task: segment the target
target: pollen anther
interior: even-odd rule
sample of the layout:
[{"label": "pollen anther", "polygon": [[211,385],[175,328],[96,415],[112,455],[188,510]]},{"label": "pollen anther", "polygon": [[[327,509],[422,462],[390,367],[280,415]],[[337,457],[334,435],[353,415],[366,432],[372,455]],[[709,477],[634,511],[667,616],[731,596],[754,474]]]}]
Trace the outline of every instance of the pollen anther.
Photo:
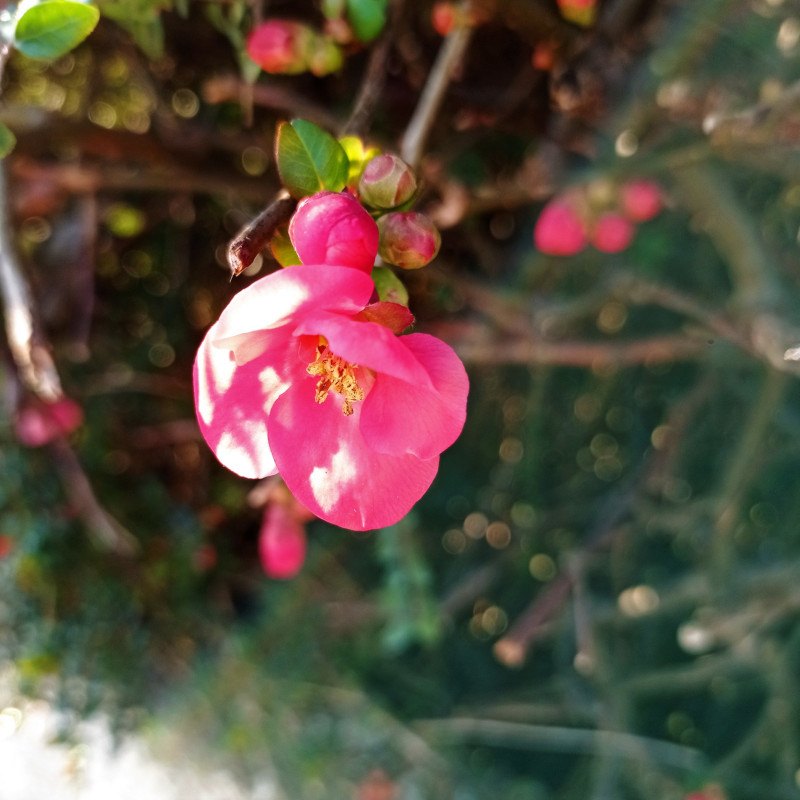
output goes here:
[{"label": "pollen anther", "polygon": [[350,363],[332,353],[325,345],[318,345],[316,351],[316,359],[307,366],[307,372],[311,375],[321,376],[316,386],[315,401],[320,404],[324,402],[331,390],[343,396],[344,400],[342,410],[345,416],[353,415],[352,401],[364,400],[364,391],[358,384],[355,375],[356,365]]}]

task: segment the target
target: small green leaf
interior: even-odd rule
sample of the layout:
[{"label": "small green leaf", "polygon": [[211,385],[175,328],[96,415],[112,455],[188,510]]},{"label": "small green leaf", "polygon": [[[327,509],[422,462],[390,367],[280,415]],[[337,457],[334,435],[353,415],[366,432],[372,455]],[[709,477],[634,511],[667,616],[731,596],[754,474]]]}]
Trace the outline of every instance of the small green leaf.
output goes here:
[{"label": "small green leaf", "polygon": [[276,161],[281,180],[291,195],[297,199],[325,190],[340,191],[345,187],[349,170],[349,161],[343,148],[333,137],[312,123],[298,119],[280,125],[276,139]]},{"label": "small green leaf", "polygon": [[8,127],[1,123],[0,124],[0,158],[4,158],[6,156],[12,151],[16,144],[16,138],[12,131]]},{"label": "small green leaf", "polygon": [[15,48],[31,58],[42,59],[56,58],[68,52],[82,42],[94,29],[100,16],[97,7],[72,0],[49,0],[33,6],[23,13],[16,25],[13,44]]},{"label": "small green leaf", "polygon": [[273,256],[280,265],[284,267],[298,265],[302,263],[293,246],[289,237],[287,224],[278,227],[269,244],[270,250]]},{"label": "small green leaf", "polygon": [[357,39],[362,42],[369,42],[380,34],[386,22],[386,0],[347,0],[347,16]]},{"label": "small green leaf", "polygon": [[409,298],[408,292],[404,285],[391,269],[384,267],[379,267],[375,266],[372,271],[371,276],[375,285],[380,300],[386,302],[397,303],[401,305],[408,306]]}]

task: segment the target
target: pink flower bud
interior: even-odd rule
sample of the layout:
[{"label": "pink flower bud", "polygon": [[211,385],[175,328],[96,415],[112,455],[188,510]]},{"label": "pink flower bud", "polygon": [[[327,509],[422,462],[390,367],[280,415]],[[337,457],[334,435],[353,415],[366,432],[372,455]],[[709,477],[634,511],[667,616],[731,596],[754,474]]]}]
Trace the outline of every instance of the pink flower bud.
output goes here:
[{"label": "pink flower bud", "polygon": [[634,227],[628,220],[616,213],[606,213],[599,218],[595,226],[591,243],[599,250],[608,253],[617,253],[627,248],[631,242],[634,234]]},{"label": "pink flower bud", "polygon": [[417,188],[416,178],[411,168],[401,159],[396,156],[387,154],[375,156],[368,162],[360,179],[359,186],[359,191],[362,201],[367,205],[377,209],[390,209],[401,205],[411,199]]},{"label": "pink flower bud", "polygon": [[260,560],[265,573],[271,578],[280,579],[290,579],[299,572],[305,560],[306,550],[306,537],[304,525],[291,512],[290,508],[282,504],[276,503],[268,506],[265,511],[259,535],[258,547]]},{"label": "pink flower bud", "polygon": [[441,242],[440,234],[429,218],[419,212],[392,212],[378,219],[378,227],[380,231],[380,242],[379,253],[383,259],[389,263],[404,269],[417,269],[426,265],[437,255]]},{"label": "pink flower bud", "polygon": [[663,204],[661,190],[655,182],[648,180],[642,179],[629,182],[622,187],[620,200],[623,212],[628,219],[637,222],[641,222],[651,219],[661,211]]},{"label": "pink flower bud", "polygon": [[324,191],[303,199],[299,205],[289,224],[289,238],[303,264],[325,264],[355,268],[370,273],[374,264],[378,248],[379,235],[376,223],[355,197],[347,192],[339,193]]},{"label": "pink flower bud", "polygon": [[17,438],[23,445],[30,447],[37,447],[45,444],[60,436],[69,434],[83,422],[83,413],[80,407],[73,401],[65,396],[60,399],[49,403],[33,399],[27,403],[19,410],[14,425]]},{"label": "pink flower bud", "polygon": [[562,199],[555,199],[547,204],[543,209],[536,223],[534,230],[534,245],[542,252],[549,255],[569,256],[581,251],[587,244],[586,234],[583,223],[571,204]]},{"label": "pink flower bud", "polygon": [[295,21],[274,19],[264,23],[252,31],[247,40],[247,52],[250,58],[269,74],[296,74],[308,70],[310,57],[315,48],[317,36],[308,26]]}]

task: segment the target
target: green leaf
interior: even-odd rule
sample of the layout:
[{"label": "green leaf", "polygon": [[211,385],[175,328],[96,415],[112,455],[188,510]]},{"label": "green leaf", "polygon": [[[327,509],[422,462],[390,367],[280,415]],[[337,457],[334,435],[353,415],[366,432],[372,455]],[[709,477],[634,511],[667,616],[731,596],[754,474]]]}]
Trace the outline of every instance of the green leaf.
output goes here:
[{"label": "green leaf", "polygon": [[13,46],[29,57],[39,59],[49,59],[56,58],[68,52],[82,42],[94,29],[99,19],[99,12],[96,7],[72,0],[50,0],[33,6],[23,13],[16,25]]},{"label": "green leaf", "polygon": [[103,16],[113,20],[129,33],[140,50],[151,60],[155,60],[161,57],[164,51],[164,34],[161,19],[162,11],[170,10],[172,6],[172,0],[100,0],[100,11]]},{"label": "green leaf", "polygon": [[279,226],[269,244],[270,250],[273,256],[280,265],[284,267],[298,265],[302,263],[293,246],[289,237],[288,230],[288,224]]},{"label": "green leaf", "polygon": [[308,121],[298,119],[288,123],[284,122],[279,127],[276,139],[276,162],[281,181],[292,196],[298,199],[325,190],[340,191],[345,187],[349,170],[349,161],[343,148],[331,135]]},{"label": "green leaf", "polygon": [[0,124],[0,158],[4,158],[6,156],[12,151],[16,144],[16,138],[12,131],[8,127],[1,123]]},{"label": "green leaf", "polygon": [[347,16],[357,39],[363,42],[369,42],[380,34],[386,22],[386,0],[347,0]]},{"label": "green leaf", "polygon": [[374,267],[371,274],[374,283],[380,300],[386,302],[397,303],[408,307],[409,297],[407,290],[401,281],[392,270],[386,267]]}]

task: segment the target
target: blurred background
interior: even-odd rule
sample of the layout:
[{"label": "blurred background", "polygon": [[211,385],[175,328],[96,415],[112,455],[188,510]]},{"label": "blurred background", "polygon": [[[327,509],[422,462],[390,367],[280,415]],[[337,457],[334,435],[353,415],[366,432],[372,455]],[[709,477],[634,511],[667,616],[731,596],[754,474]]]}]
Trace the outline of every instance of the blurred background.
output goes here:
[{"label": "blurred background", "polygon": [[[0,244],[31,292],[44,362],[50,353],[68,399],[55,410],[32,391],[12,347],[3,342],[0,465],[0,749],[19,740],[38,701],[59,712],[49,737],[85,754],[87,720],[103,719],[122,745],[135,732],[171,762],[224,771],[245,798],[593,800],[786,800],[800,797],[800,374],[793,350],[800,346],[800,4],[795,0],[574,0],[486,0],[467,7],[398,1],[385,8],[388,21],[373,41],[344,43],[342,66],[329,74],[261,75],[243,51],[247,31],[268,18],[293,18],[322,30],[323,11],[313,2],[123,0],[99,4],[103,17],[87,41],[57,60],[38,60],[15,51],[5,66],[0,117],[18,139],[4,163],[8,224]],[[279,121],[300,116],[338,134],[370,80],[378,90],[361,125],[364,139],[394,153],[447,42],[469,40],[431,120],[418,171],[424,188],[418,205],[438,224],[444,243],[434,264],[403,276],[419,329],[445,338],[466,363],[471,382],[467,424],[429,491],[406,519],[390,529],[358,534],[311,521],[305,564],[290,581],[266,575],[258,557],[259,531],[274,487],[240,479],[220,466],[198,433],[190,376],[196,345],[235,292],[278,267],[267,249],[244,274],[230,280],[227,244],[277,193],[273,138]],[[580,221],[578,239],[560,240],[567,222],[547,230],[542,214],[556,203]],[[624,187],[642,181],[657,194],[651,213],[624,207]],[[83,760],[76,757],[62,779],[79,791]],[[602,228],[604,214],[627,221]]]}]

